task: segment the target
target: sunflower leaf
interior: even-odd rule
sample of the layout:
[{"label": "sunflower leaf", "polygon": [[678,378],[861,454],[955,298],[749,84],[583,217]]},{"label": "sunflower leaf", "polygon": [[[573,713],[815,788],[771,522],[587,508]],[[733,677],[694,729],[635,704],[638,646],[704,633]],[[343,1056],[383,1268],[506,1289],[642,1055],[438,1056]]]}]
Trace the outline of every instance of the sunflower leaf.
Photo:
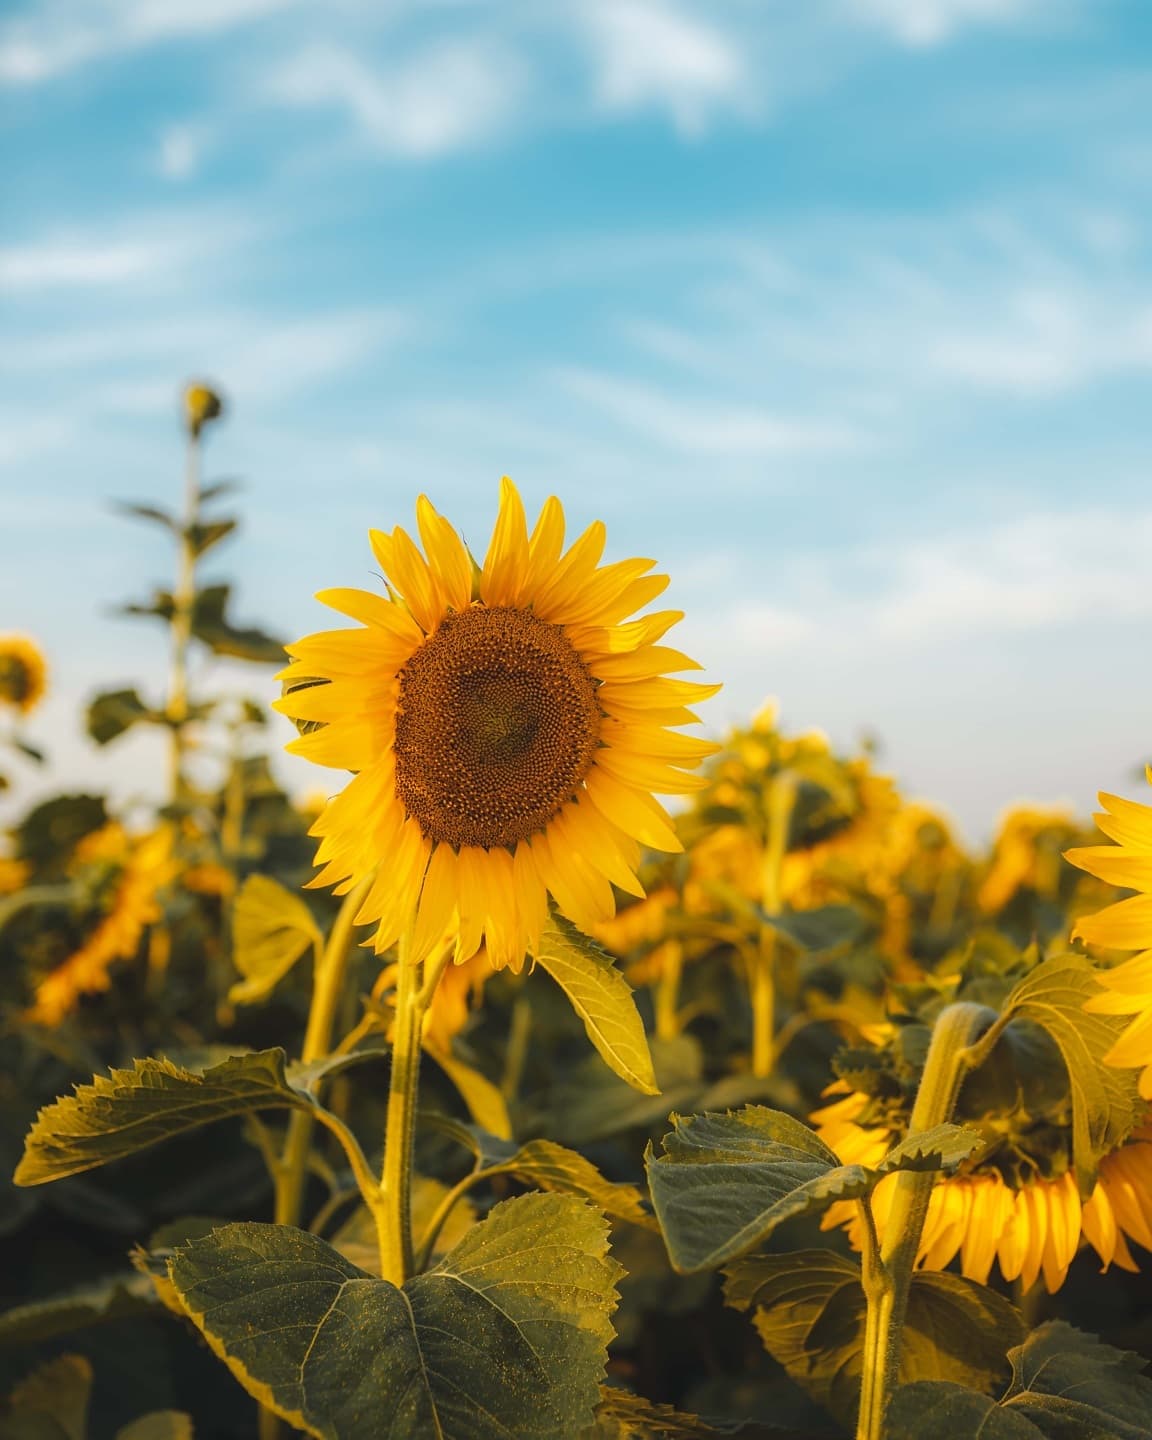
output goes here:
[{"label": "sunflower leaf", "polygon": [[580,1018],[593,1045],[612,1070],[635,1089],[648,1096],[659,1093],[647,1038],[631,989],[611,957],[560,914],[554,911],[543,935],[535,960],[561,987]]},{"label": "sunflower leaf", "polygon": [[37,1185],[97,1167],[213,1121],[269,1108],[315,1108],[310,1096],[287,1081],[284,1051],[278,1048],[230,1057],[198,1073],[165,1059],[136,1060],[132,1069],[114,1069],[41,1110],[26,1140],[24,1154],[13,1178],[17,1186]]},{"label": "sunflower leaf", "polygon": [[311,945],[318,954],[324,938],[304,901],[269,877],[255,873],[245,881],[237,896],[234,913],[234,962],[244,979],[231,986],[228,999],[236,1004],[252,1004],[264,1000]]},{"label": "sunflower leaf", "polygon": [[830,905],[807,911],[782,911],[774,913],[762,913],[759,918],[801,950],[818,953],[851,943],[859,939],[867,928],[868,922],[857,908],[847,905]]},{"label": "sunflower leaf", "polygon": [[100,746],[107,745],[138,723],[160,723],[160,718],[144,703],[135,688],[99,694],[89,703],[86,720],[88,735]]},{"label": "sunflower leaf", "polygon": [[402,1291],[356,1267],[321,1239],[291,1228],[249,1223],[227,1225],[179,1251],[170,1262],[171,1280],[191,1318],[247,1391],[283,1418],[321,1440],[377,1440],[384,1415],[395,1433],[419,1440],[493,1440],[513,1434],[526,1440],[576,1440],[591,1422],[600,1394],[620,1267],[607,1256],[607,1225],[590,1205],[567,1195],[529,1195],[501,1203],[431,1270],[408,1281]]},{"label": "sunflower leaf", "polygon": [[1005,1013],[1038,1024],[1058,1046],[1068,1071],[1073,1108],[1073,1160],[1077,1181],[1083,1198],[1091,1194],[1100,1157],[1117,1147],[1137,1124],[1143,1109],[1138,1095],[1137,1072],[1107,1066],[1102,1058],[1116,1041],[1125,1018],[1084,1012],[1084,1001],[1099,993],[1092,965],[1086,957],[1071,953],[1057,956],[1035,967],[1013,990],[1005,1003]]},{"label": "sunflower leaf", "polygon": [[63,1354],[45,1363],[15,1387],[8,1398],[8,1415],[0,1423],[0,1440],[86,1440],[88,1411],[93,1377],[92,1365],[86,1357],[74,1354]]},{"label": "sunflower leaf", "polygon": [[498,1087],[479,1071],[454,1055],[425,1041],[423,1048],[425,1054],[435,1061],[456,1088],[477,1125],[503,1139],[511,1138],[511,1122],[504,1097]]},{"label": "sunflower leaf", "polygon": [[[725,1298],[735,1309],[752,1310],[754,1323],[766,1349],[808,1393],[848,1427],[855,1421],[862,1368],[866,1305],[856,1262],[826,1250],[746,1257],[726,1270]],[[1023,1326],[1017,1311],[998,1294],[962,1277],[938,1272],[917,1272],[912,1279],[898,1375],[904,1383],[923,1380],[954,1381],[983,1391],[1001,1383],[1008,1370],[1007,1351],[1022,1338]]]},{"label": "sunflower leaf", "polygon": [[117,1431],[115,1440],[194,1440],[194,1429],[192,1420],[186,1413],[169,1410],[150,1412]]},{"label": "sunflower leaf", "polygon": [[663,1138],[664,1155],[656,1156],[650,1145],[646,1157],[649,1186],[674,1268],[685,1274],[719,1266],[766,1239],[785,1220],[828,1207],[834,1201],[865,1196],[892,1170],[952,1170],[981,1143],[977,1132],[952,1125],[939,1126],[896,1147],[876,1170],[857,1165],[841,1165],[835,1154],[808,1128],[788,1115],[755,1104],[735,1112],[707,1113],[687,1118],[672,1115],[674,1130]]},{"label": "sunflower leaf", "polygon": [[1152,1381],[1143,1373],[1147,1362],[1143,1357],[1113,1348],[1061,1321],[1044,1323],[1008,1355],[1013,1373],[1009,1387],[997,1403],[958,1385],[923,1382],[897,1389],[887,1415],[890,1440],[936,1440],[944,1433],[952,1440],[1075,1440],[1145,1440],[1152,1431]]},{"label": "sunflower leaf", "polygon": [[672,1406],[653,1402],[642,1396],[605,1385],[593,1425],[583,1433],[581,1440],[695,1440],[702,1440],[708,1436],[734,1433],[742,1427],[735,1423],[718,1426],[706,1422],[696,1415],[678,1411]]},{"label": "sunflower leaf", "polygon": [[78,1289],[13,1306],[0,1314],[0,1344],[27,1344],[70,1332],[108,1320],[156,1310],[156,1297],[149,1278],[129,1272],[110,1276]]}]

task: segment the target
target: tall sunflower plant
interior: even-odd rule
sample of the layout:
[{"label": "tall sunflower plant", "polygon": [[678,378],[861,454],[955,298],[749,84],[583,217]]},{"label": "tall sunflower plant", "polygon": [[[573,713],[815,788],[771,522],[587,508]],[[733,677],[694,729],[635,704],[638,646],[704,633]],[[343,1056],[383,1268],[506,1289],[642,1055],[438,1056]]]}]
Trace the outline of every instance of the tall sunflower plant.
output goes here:
[{"label": "tall sunflower plant", "polygon": [[[659,799],[698,788],[697,766],[718,747],[682,732],[717,687],[675,677],[697,663],[661,642],[681,612],[647,609],[669,583],[647,559],[601,563],[607,535],[598,521],[566,547],[563,508],[550,498],[530,531],[518,491],[505,479],[493,538],[481,562],[425,497],[416,506],[421,550],[404,528],[370,534],[384,588],[321,591],[320,599],[358,625],[314,634],[290,646],[280,710],[299,727],[289,750],[352,777],[315,819],[317,887],[334,889],[342,904],[327,935],[302,899],[268,876],[250,876],[236,899],[234,1003],[263,1000],[301,956],[313,956],[312,998],[299,1060],[271,1047],[197,1065],[152,1058],[110,1072],[39,1113],[15,1179],[25,1188],[76,1175],[218,1119],[242,1115],[275,1183],[274,1224],[233,1223],[139,1258],[166,1301],[191,1321],[261,1407],[261,1434],[273,1436],[284,1421],[314,1435],[375,1435],[385,1414],[395,1434],[579,1436],[613,1408],[600,1394],[620,1267],[608,1254],[608,1220],[651,1230],[655,1223],[636,1186],[608,1181],[586,1157],[547,1140],[515,1143],[495,1087],[445,1053],[462,1000],[455,972],[482,986],[487,976],[538,967],[558,984],[606,1065],[639,1093],[658,1094],[644,1026],[627,982],[589,933],[614,915],[617,891],[636,895],[642,848],[677,852],[681,843]],[[338,1091],[351,1069],[384,1059],[390,1071],[381,1142],[357,1134]],[[472,1164],[453,1186],[427,1185],[412,1164],[417,1127],[464,1150]],[[421,1055],[434,1054],[467,1100],[472,1121],[419,1111]],[[534,1187],[471,1224],[470,1192],[510,1177]],[[349,1027],[348,985],[366,948],[381,967],[360,1019]],[[328,1200],[308,1214],[311,1171],[333,1178]],[[356,1207],[341,1228],[342,1248],[321,1237],[344,1207]],[[335,1165],[316,1144],[320,1132],[335,1146]]]}]

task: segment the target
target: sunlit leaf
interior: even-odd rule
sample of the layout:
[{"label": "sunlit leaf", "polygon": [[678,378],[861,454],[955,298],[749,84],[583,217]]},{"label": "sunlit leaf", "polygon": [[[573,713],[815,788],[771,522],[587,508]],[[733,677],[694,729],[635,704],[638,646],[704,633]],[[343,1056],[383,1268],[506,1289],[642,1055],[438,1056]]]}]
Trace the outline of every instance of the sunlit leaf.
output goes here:
[{"label": "sunlit leaf", "polygon": [[451,1054],[425,1042],[424,1053],[434,1060],[455,1086],[476,1124],[495,1135],[505,1139],[511,1137],[512,1127],[505,1100],[500,1090],[478,1070]]},{"label": "sunlit leaf", "polygon": [[284,1052],[278,1048],[234,1057],[198,1073],[163,1059],[136,1060],[132,1069],[114,1069],[41,1110],[27,1138],[24,1153],[13,1180],[19,1185],[36,1185],[100,1166],[192,1129],[225,1117],[278,1107],[312,1108],[313,1102],[303,1091],[292,1088],[286,1077]]},{"label": "sunlit leaf", "polygon": [[739,1427],[735,1425],[716,1427],[693,1415],[616,1388],[605,1386],[593,1425],[582,1433],[581,1440],[682,1440],[734,1433]]},{"label": "sunlit leaf", "polygon": [[237,895],[233,918],[234,962],[244,979],[230,987],[229,998],[234,1004],[253,1004],[265,999],[311,945],[318,952],[323,943],[323,938],[309,908],[302,899],[268,876],[252,875],[244,883]]},{"label": "sunlit leaf", "polygon": [[1071,953],[1054,957],[1035,968],[1013,990],[1005,1003],[1005,1013],[1034,1022],[1045,1030],[1059,1048],[1068,1071],[1073,1101],[1072,1145],[1075,1173],[1083,1197],[1091,1194],[1100,1157],[1118,1146],[1139,1122],[1144,1108],[1138,1094],[1136,1071],[1106,1066],[1102,1058],[1115,1042],[1126,1018],[1086,1012],[1083,1002],[1099,993],[1094,970],[1086,957]]},{"label": "sunlit leaf", "polygon": [[194,1428],[191,1418],[185,1413],[170,1410],[150,1412],[117,1431],[115,1440],[194,1440]]},{"label": "sunlit leaf", "polygon": [[597,1051],[616,1074],[639,1092],[650,1095],[659,1094],[645,1031],[631,989],[611,957],[562,916],[554,912],[546,928],[535,960],[562,987]]},{"label": "sunlit leaf", "polygon": [[501,1203],[432,1269],[397,1288],[364,1272],[319,1238],[285,1227],[233,1223],[180,1251],[171,1262],[171,1278],[190,1316],[248,1392],[308,1434],[330,1440],[379,1440],[384,1416],[393,1434],[411,1440],[576,1440],[591,1423],[606,1359],[619,1267],[607,1257],[607,1224],[590,1206],[570,1196],[535,1194]]}]

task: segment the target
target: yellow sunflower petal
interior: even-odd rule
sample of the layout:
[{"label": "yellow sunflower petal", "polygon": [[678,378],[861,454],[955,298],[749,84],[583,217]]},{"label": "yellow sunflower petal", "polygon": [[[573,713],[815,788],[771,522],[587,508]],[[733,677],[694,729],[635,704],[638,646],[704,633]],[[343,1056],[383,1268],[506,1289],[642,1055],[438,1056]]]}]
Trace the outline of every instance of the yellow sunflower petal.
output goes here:
[{"label": "yellow sunflower petal", "polygon": [[485,604],[492,606],[514,605],[519,604],[528,568],[529,553],[526,520],[523,504],[516,488],[507,476],[501,479],[500,509],[484,564],[480,582],[480,594]]},{"label": "yellow sunflower petal", "polygon": [[473,572],[472,561],[457,530],[436,511],[426,496],[422,495],[417,499],[417,520],[422,543],[432,572],[438,581],[445,603],[454,610],[463,610],[471,603]]},{"label": "yellow sunflower petal", "polygon": [[1076,848],[1065,851],[1063,857],[1072,864],[1113,885],[1147,892],[1152,889],[1152,850],[1144,854],[1134,854],[1119,846],[1109,845]]},{"label": "yellow sunflower petal", "polygon": [[1101,792],[1098,798],[1105,812],[1095,816],[1098,827],[1121,844],[1144,850],[1152,849],[1152,807],[1119,796]]},{"label": "yellow sunflower petal", "polygon": [[454,917],[458,890],[456,873],[457,867],[456,854],[451,846],[441,843],[431,853],[421,892],[409,957],[412,964],[419,964],[429,957],[448,929]]},{"label": "yellow sunflower petal", "polygon": [[404,600],[417,624],[427,633],[434,629],[441,615],[443,606],[438,588],[425,560],[407,532],[397,526],[391,535],[375,530],[370,531],[370,542],[374,553],[382,568]]},{"label": "yellow sunflower petal", "polygon": [[603,815],[646,846],[670,853],[680,853],[684,848],[670,825],[666,812],[651,796],[638,791],[614,777],[597,763],[589,773],[585,782],[588,795]]},{"label": "yellow sunflower petal", "polygon": [[331,588],[317,592],[316,599],[330,608],[364,624],[382,629],[405,641],[413,648],[423,640],[423,632],[406,609],[392,600],[359,589],[347,588]]},{"label": "yellow sunflower petal", "polygon": [[1109,949],[1132,950],[1152,947],[1152,895],[1138,895],[1109,906],[1092,916],[1084,917],[1077,921],[1073,931],[1073,938],[1078,938],[1091,945]]}]

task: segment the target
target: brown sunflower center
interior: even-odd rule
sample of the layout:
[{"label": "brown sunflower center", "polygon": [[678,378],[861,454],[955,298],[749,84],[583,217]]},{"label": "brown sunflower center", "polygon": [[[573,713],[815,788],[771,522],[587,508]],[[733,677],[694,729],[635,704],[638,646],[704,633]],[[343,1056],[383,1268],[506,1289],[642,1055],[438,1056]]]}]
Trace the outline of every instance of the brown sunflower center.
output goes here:
[{"label": "brown sunflower center", "polygon": [[33,690],[33,678],[31,668],[20,655],[9,652],[0,652],[0,700],[7,700],[18,706],[23,706],[28,700]]},{"label": "brown sunflower center", "polygon": [[590,766],[599,741],[601,714],[592,677],[560,626],[549,624],[520,608],[479,606],[447,616],[401,670],[395,745],[397,793],[427,839],[459,846],[510,846],[542,829],[579,787]]}]

